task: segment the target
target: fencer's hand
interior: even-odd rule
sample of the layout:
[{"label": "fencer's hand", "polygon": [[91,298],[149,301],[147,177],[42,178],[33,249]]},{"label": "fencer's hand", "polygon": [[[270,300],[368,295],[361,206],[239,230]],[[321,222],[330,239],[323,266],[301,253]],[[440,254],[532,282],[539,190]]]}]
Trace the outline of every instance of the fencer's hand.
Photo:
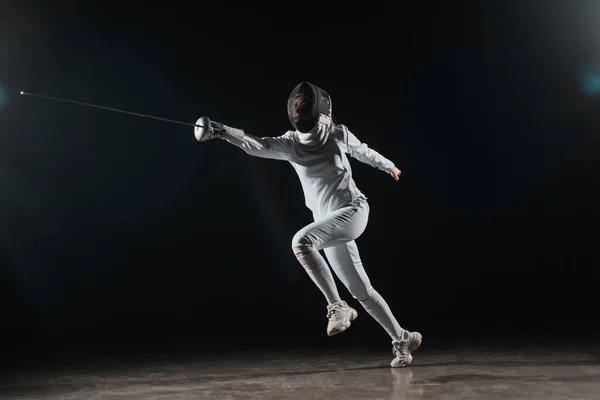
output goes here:
[{"label": "fencer's hand", "polygon": [[211,135],[213,138],[219,136],[223,135],[225,133],[225,129],[223,124],[219,122],[213,121],[211,121],[212,133],[212,135]]},{"label": "fencer's hand", "polygon": [[401,170],[397,169],[399,168],[394,167],[393,172],[392,170],[391,174],[396,181],[400,181],[399,180],[401,174]]}]

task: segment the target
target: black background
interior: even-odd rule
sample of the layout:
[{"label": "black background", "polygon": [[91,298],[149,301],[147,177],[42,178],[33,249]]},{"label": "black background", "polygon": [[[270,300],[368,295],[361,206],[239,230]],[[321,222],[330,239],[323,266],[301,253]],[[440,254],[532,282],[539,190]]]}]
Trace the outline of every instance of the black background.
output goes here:
[{"label": "black background", "polygon": [[593,92],[585,92],[585,76],[600,65],[600,7],[593,1],[484,1],[476,2],[404,2],[362,5],[300,2],[246,6],[186,4],[26,3],[3,6],[0,24],[0,80],[4,96],[0,113],[0,341],[4,355],[102,352],[301,346],[390,346],[386,334],[339,285],[342,294],[362,315],[345,335],[326,338],[325,301],[294,258],[290,245],[293,233],[312,220],[293,169],[283,162],[253,158],[225,142],[196,143],[192,128],[18,94],[22,90],[191,122],[204,115],[259,136],[277,136],[291,128],[284,107],[294,85],[307,79],[330,92],[336,119],[403,169],[401,182],[354,159],[354,177],[371,204],[370,224],[357,243],[373,285],[388,302],[404,328],[422,331],[428,344],[497,340],[540,340],[554,333],[594,334],[598,324],[598,248],[600,149],[600,102]]}]

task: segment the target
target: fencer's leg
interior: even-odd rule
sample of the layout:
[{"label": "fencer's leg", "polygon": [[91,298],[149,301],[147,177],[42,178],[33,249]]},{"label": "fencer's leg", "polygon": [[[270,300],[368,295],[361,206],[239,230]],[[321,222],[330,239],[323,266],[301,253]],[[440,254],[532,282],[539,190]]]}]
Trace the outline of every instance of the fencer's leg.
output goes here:
[{"label": "fencer's leg", "polygon": [[332,273],[327,263],[315,245],[316,240],[314,236],[311,224],[296,233],[292,241],[292,249],[298,261],[304,268],[317,287],[320,289],[329,304],[337,303],[341,301]]},{"label": "fencer's leg", "polygon": [[342,300],[337,289],[332,272],[324,258],[314,246],[311,241],[310,226],[298,232],[293,239],[292,247],[299,263],[303,266],[309,276],[325,297],[328,303],[327,308],[327,316],[328,320],[327,331],[327,336],[332,336],[346,330],[357,316],[356,310],[348,306],[346,302]]},{"label": "fencer's leg", "polygon": [[379,293],[373,288],[365,271],[359,255],[358,249],[355,241],[349,241],[349,242],[324,249],[326,255],[334,272],[349,291],[351,295],[360,301],[363,307],[384,329],[393,340],[399,340],[402,336],[404,330],[399,324],[390,309],[388,305]]},{"label": "fencer's leg", "polygon": [[412,362],[412,352],[420,346],[422,338],[418,332],[408,332],[400,326],[387,303],[383,298],[372,286],[363,266],[357,246],[353,240],[324,250],[333,270],[354,297],[358,299],[363,307],[384,329],[392,339],[394,359],[391,363],[392,367],[404,367]]},{"label": "fencer's leg", "polygon": [[309,252],[300,252],[296,253],[297,260],[304,268],[314,283],[321,291],[329,304],[338,303],[342,301],[341,299],[331,271],[325,260],[318,251],[311,251]]}]

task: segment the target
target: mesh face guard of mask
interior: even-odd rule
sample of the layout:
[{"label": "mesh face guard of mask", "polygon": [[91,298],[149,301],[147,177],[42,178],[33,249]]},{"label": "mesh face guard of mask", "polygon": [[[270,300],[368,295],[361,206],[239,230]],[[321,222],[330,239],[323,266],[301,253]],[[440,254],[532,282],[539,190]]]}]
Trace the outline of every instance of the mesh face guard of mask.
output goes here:
[{"label": "mesh face guard of mask", "polygon": [[326,91],[308,82],[302,82],[295,87],[288,98],[287,107],[288,116],[293,127],[299,132],[304,133],[308,133],[315,130],[320,124],[324,125],[327,130],[331,128],[332,110],[332,105],[330,97]]}]

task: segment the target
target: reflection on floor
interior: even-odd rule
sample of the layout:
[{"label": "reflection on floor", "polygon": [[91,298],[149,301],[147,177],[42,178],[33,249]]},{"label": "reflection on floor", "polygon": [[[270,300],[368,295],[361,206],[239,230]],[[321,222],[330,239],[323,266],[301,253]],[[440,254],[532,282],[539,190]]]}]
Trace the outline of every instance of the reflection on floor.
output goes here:
[{"label": "reflection on floor", "polygon": [[600,399],[600,349],[585,349],[561,352],[547,348],[511,350],[500,350],[487,347],[463,347],[452,351],[428,350],[424,348],[416,354],[414,364],[405,369],[390,369],[391,353],[366,350],[305,352],[296,351],[286,352],[169,356],[122,359],[98,359],[79,364],[67,363],[50,367],[7,371],[0,383],[0,399],[45,399],[49,400],[92,399],[262,399],[346,399],[509,399],[513,400]]}]

